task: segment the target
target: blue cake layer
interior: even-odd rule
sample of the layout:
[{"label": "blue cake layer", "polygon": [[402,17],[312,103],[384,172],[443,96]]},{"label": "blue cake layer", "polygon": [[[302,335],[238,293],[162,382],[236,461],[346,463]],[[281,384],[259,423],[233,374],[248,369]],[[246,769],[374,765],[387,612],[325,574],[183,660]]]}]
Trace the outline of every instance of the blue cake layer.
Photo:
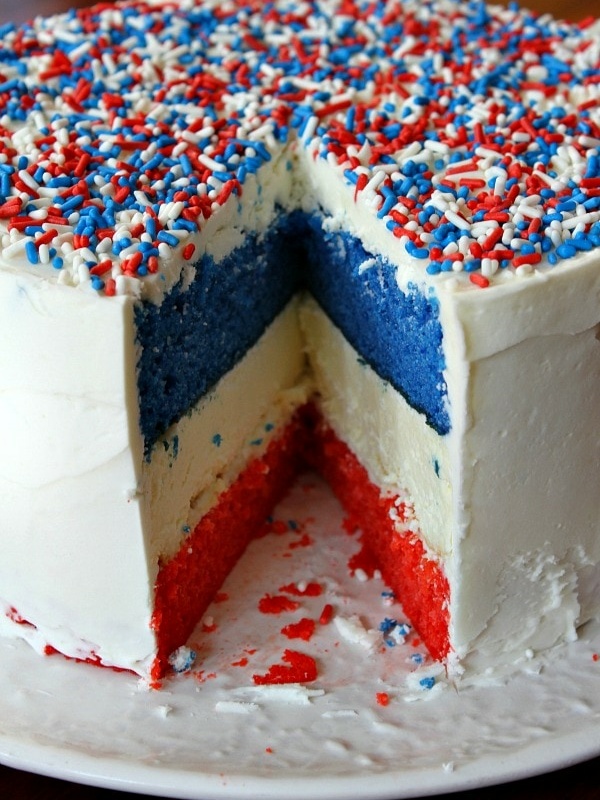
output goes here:
[{"label": "blue cake layer", "polygon": [[416,286],[410,286],[405,293],[398,287],[395,277],[396,268],[384,258],[370,254],[357,238],[343,232],[327,232],[323,230],[321,217],[314,214],[303,221],[308,228],[309,256],[307,260],[305,280],[312,294],[353,347],[381,378],[393,385],[417,411],[424,413],[429,425],[442,435],[450,430],[445,379],[443,373],[445,365],[442,348],[442,330],[439,318],[439,304],[433,292],[426,295]]},{"label": "blue cake layer", "polygon": [[180,418],[244,356],[299,288],[299,266],[293,247],[285,247],[286,232],[274,225],[265,236],[249,235],[244,244],[217,264],[210,255],[204,255],[196,264],[196,277],[185,290],[180,283],[166,296],[160,306],[147,302],[138,305],[136,312],[137,339],[141,352],[138,364],[138,391],[141,398],[140,423],[147,453],[171,424]]},{"label": "blue cake layer", "polygon": [[307,288],[360,355],[385,380],[390,382],[414,408],[424,413],[429,424],[441,435],[450,429],[443,372],[442,333],[435,296],[425,296],[416,286],[403,293],[396,284],[393,266],[380,257],[372,257],[357,240],[348,234],[323,232],[321,216],[296,212],[281,215],[265,236],[249,235],[244,244],[218,263],[205,254],[196,265],[196,277],[187,289],[177,284],[158,307],[148,302],[139,304],[136,311],[137,336],[141,354],[138,364],[138,388],[142,403],[140,422],[147,454],[170,425],[182,416],[244,356],[299,288]]}]

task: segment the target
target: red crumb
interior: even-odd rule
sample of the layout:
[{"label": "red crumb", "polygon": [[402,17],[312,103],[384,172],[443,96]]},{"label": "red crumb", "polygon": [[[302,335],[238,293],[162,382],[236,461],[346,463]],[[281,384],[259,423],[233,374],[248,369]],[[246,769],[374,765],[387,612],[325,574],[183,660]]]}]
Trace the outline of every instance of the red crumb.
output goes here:
[{"label": "red crumb", "polygon": [[594,653],[592,656],[592,660],[597,663],[600,659],[600,655],[598,653]]},{"label": "red crumb", "polygon": [[278,591],[298,596],[305,596],[316,597],[321,595],[323,591],[321,585],[315,582],[312,582],[305,585],[304,588],[299,588],[297,584],[292,583],[280,587]]},{"label": "red crumb", "polygon": [[246,657],[242,657],[242,658],[235,662],[231,662],[231,666],[236,667],[242,667],[247,666],[248,662],[248,658]]},{"label": "red crumb", "polygon": [[267,754],[271,754],[273,753],[273,749],[271,747],[267,747],[266,746],[265,751]]},{"label": "red crumb", "polygon": [[287,597],[280,595],[274,596],[267,594],[259,601],[258,607],[262,614],[279,614],[285,612],[289,612],[297,610],[300,606],[299,602],[294,601]]},{"label": "red crumb", "polygon": [[416,637],[412,639],[411,644],[412,646],[416,648],[421,646],[421,640],[418,638]]},{"label": "red crumb", "polygon": [[323,609],[319,618],[319,622],[321,625],[325,625],[329,623],[333,616],[333,606],[330,604],[326,604]]},{"label": "red crumb", "polygon": [[227,601],[229,598],[229,596],[227,592],[217,592],[217,593],[214,598],[214,603],[219,603]]},{"label": "red crumb", "polygon": [[211,633],[217,630],[217,624],[213,622],[213,623],[209,624],[205,623],[202,623],[202,631],[205,633]]},{"label": "red crumb", "polygon": [[387,692],[380,692],[376,694],[376,698],[378,705],[385,707],[389,705],[390,700],[389,696]]},{"label": "red crumb", "polygon": [[269,527],[269,532],[274,533],[280,535],[289,532],[289,527],[287,523],[281,520],[274,520]]},{"label": "red crumb", "polygon": [[256,685],[266,685],[279,684],[302,683],[314,681],[317,677],[317,668],[315,660],[310,656],[294,651],[286,649],[283,654],[282,659],[285,664],[277,664],[271,665],[265,675],[253,675],[253,680]]},{"label": "red crumb", "polygon": [[216,672],[206,673],[202,670],[193,673],[194,677],[198,682],[202,683],[206,681],[206,680],[215,679],[217,676]]},{"label": "red crumb", "polygon": [[296,541],[292,542],[289,546],[290,549],[296,549],[300,547],[308,547],[313,544],[313,540],[309,535],[305,533],[301,538]]},{"label": "red crumb", "polygon": [[315,621],[309,618],[303,618],[296,623],[292,623],[282,628],[281,633],[290,639],[301,639],[305,641],[309,641],[315,630]]}]

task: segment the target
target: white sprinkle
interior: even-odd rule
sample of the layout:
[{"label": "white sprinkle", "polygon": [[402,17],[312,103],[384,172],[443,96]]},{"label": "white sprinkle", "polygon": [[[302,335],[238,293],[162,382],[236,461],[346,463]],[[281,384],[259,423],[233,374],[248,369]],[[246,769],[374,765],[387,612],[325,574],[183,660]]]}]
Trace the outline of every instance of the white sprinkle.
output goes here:
[{"label": "white sprinkle", "polygon": [[524,277],[529,275],[532,273],[533,269],[532,265],[528,264],[522,264],[515,269],[515,274],[519,277]]},{"label": "white sprinkle", "polygon": [[499,267],[499,260],[489,258],[483,258],[481,264],[481,271],[484,276],[488,278],[492,276],[498,271]]},{"label": "white sprinkle", "polygon": [[213,159],[209,156],[204,153],[197,155],[198,161],[208,168],[216,172],[221,171],[226,171],[227,169],[226,165],[217,161]]},{"label": "white sprinkle", "polygon": [[434,140],[426,140],[424,144],[424,148],[433,152],[444,155],[449,153],[450,149],[448,145],[444,143]]},{"label": "white sprinkle", "polygon": [[367,193],[375,191],[385,180],[387,176],[386,172],[380,169],[377,169],[365,187],[365,192]]},{"label": "white sprinkle", "polygon": [[319,118],[313,115],[307,121],[304,127],[302,138],[303,144],[307,144],[313,137],[317,129],[319,122]]},{"label": "white sprinkle", "polygon": [[587,212],[571,218],[563,220],[562,227],[569,230],[575,228],[579,225],[585,226],[600,220],[600,211],[593,211],[591,212]]},{"label": "white sprinkle", "polygon": [[20,256],[25,249],[26,241],[25,239],[21,239],[11,244],[3,250],[3,256],[10,259],[16,256]]},{"label": "white sprinkle", "polygon": [[458,228],[462,230],[470,230],[471,226],[470,222],[462,216],[454,211],[450,210],[445,211],[446,218],[450,223],[455,225]]}]

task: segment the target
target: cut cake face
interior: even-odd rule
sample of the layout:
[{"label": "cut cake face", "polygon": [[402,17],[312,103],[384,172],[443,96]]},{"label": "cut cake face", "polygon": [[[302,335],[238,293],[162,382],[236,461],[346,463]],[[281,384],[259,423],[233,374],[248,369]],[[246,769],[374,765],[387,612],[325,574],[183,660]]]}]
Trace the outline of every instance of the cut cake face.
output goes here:
[{"label": "cut cake face", "polygon": [[0,91],[0,327],[0,416],[4,449],[0,480],[0,629],[39,648],[159,678],[251,536],[305,463],[322,471],[376,552],[383,571],[433,654],[456,676],[510,666],[526,653],[567,641],[599,610],[600,504],[595,490],[600,453],[596,400],[600,387],[600,187],[597,23],[572,26],[519,11],[450,2],[196,2],[106,4],[4,31]]}]

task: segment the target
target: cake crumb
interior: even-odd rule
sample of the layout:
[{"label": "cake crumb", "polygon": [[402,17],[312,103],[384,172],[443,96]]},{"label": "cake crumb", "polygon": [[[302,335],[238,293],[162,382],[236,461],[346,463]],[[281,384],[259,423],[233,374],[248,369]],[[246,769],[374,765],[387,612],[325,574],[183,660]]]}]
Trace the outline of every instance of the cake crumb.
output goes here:
[{"label": "cake crumb", "polygon": [[196,659],[196,652],[190,648],[185,646],[181,646],[171,653],[168,660],[173,670],[177,673],[181,673],[189,671],[193,665]]},{"label": "cake crumb", "polygon": [[354,615],[349,617],[342,617],[338,616],[334,618],[334,623],[343,639],[352,644],[358,644],[367,649],[373,649],[379,638],[379,632],[366,629],[359,617]]},{"label": "cake crumb", "polygon": [[228,713],[246,715],[259,710],[259,705],[253,702],[246,702],[231,700],[225,700],[219,701],[215,704],[215,711],[222,713]]}]

